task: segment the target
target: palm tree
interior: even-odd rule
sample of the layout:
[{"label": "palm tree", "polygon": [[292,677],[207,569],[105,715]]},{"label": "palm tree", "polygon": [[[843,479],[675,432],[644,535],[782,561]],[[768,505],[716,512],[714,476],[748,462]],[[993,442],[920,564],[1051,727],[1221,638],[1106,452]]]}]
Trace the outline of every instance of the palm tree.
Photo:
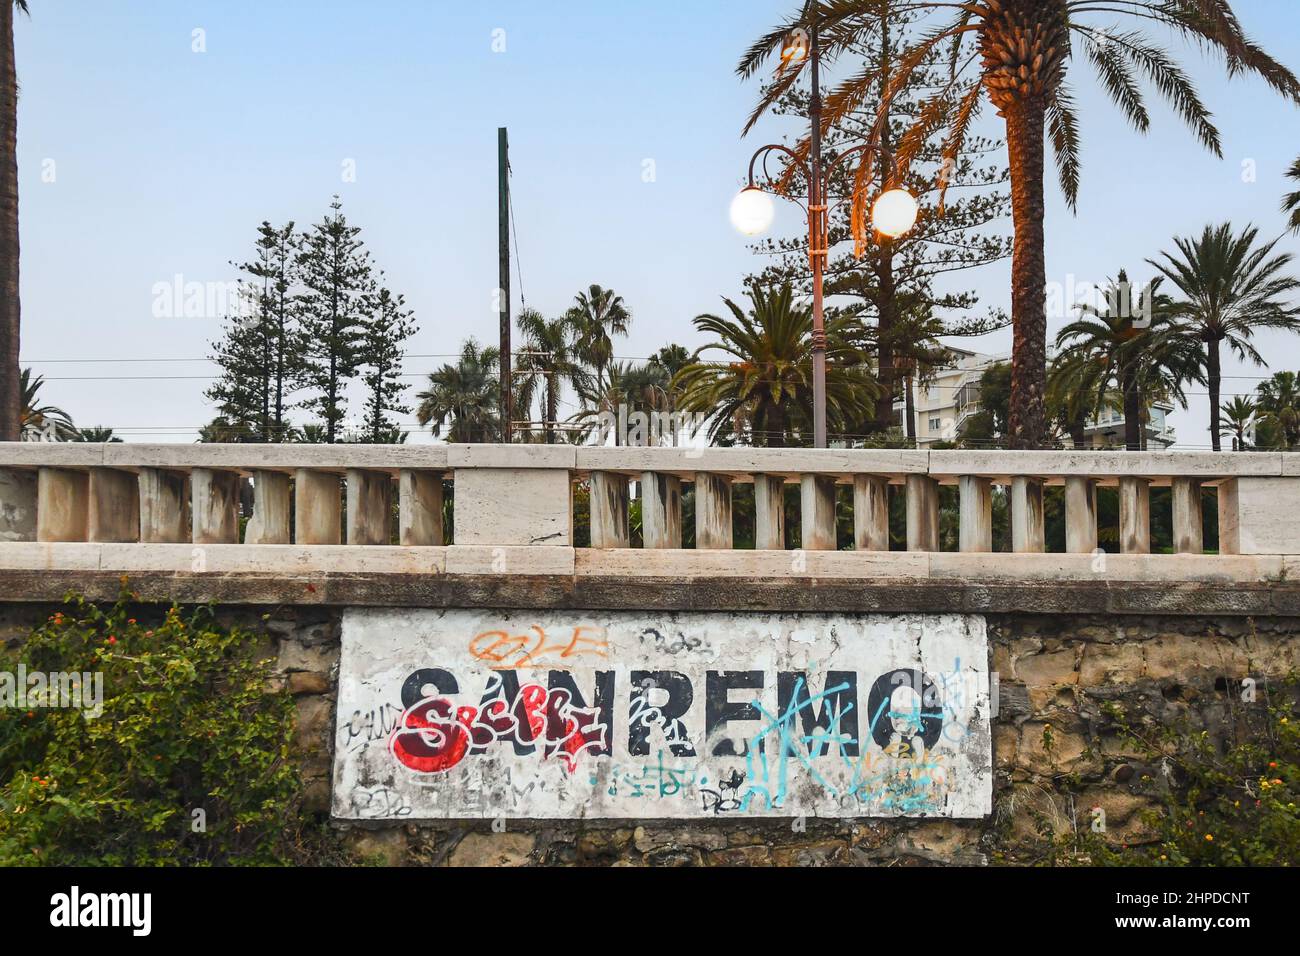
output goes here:
[{"label": "palm tree", "polygon": [[892,357],[894,367],[901,376],[903,391],[904,436],[916,440],[915,388],[919,385],[928,385],[933,379],[934,370],[949,361],[951,354],[939,341],[938,336],[946,331],[943,321],[933,314],[932,308],[921,296],[900,296],[886,338],[889,342],[887,352]]},{"label": "palm tree", "polygon": [[1274,445],[1289,449],[1300,446],[1300,379],[1294,372],[1284,372],[1276,373],[1256,387],[1258,399],[1256,410],[1260,432],[1258,446]]},{"label": "palm tree", "polygon": [[[1079,317],[1062,328],[1056,338],[1056,347],[1065,354],[1074,353],[1090,368],[1086,374],[1092,398],[1088,413],[1094,415],[1111,402],[1112,389],[1117,391],[1125,423],[1125,448],[1135,451],[1146,449],[1145,419],[1152,399],[1172,397],[1187,407],[1183,385],[1190,380],[1203,384],[1202,358],[1197,340],[1179,320],[1172,298],[1159,292],[1160,278],[1141,289],[1133,289],[1124,270],[1120,270],[1117,279],[1104,291],[1102,304],[1082,303]],[[1076,378],[1083,369],[1075,367]],[[1072,367],[1068,359],[1063,367]]]},{"label": "palm tree", "polygon": [[500,434],[499,383],[497,376],[499,350],[493,346],[482,347],[472,338],[463,343],[462,352],[456,364],[444,364],[442,368],[429,375],[429,388],[418,394],[417,418],[421,425],[433,424],[432,435],[437,438],[448,422],[447,441],[454,443],[479,443],[491,441]]},{"label": "palm tree", "polygon": [[1257,409],[1255,403],[1241,396],[1235,396],[1231,402],[1225,403],[1222,409],[1223,427],[1225,432],[1233,436],[1233,451],[1245,451],[1248,446],[1246,436],[1253,426]]},{"label": "palm tree", "polygon": [[[1294,232],[1300,232],[1300,189],[1287,194],[1284,198],[1282,204],[1283,211],[1289,214],[1289,227]],[[1300,182],[1300,158],[1297,158],[1286,174],[1292,181]]]},{"label": "palm tree", "polygon": [[[936,50],[947,51],[949,72],[921,107],[894,150],[891,182],[904,181],[914,158],[932,135],[945,132],[944,160],[958,157],[986,98],[1005,122],[1015,239],[1012,257],[1013,378],[1009,428],[1012,447],[1037,448],[1046,438],[1044,402],[1046,359],[1044,179],[1046,144],[1050,138],[1061,186],[1072,209],[1077,203],[1080,170],[1078,125],[1066,72],[1079,52],[1095,68],[1103,87],[1137,131],[1146,132],[1150,121],[1138,76],[1148,80],[1209,150],[1222,156],[1220,137],[1188,76],[1167,51],[1152,43],[1140,28],[1122,30],[1096,25],[1093,16],[1130,18],[1137,25],[1158,24],[1222,57],[1230,75],[1253,72],[1291,100],[1300,103],[1300,80],[1245,36],[1228,0],[937,0],[911,0],[904,9],[943,16],[942,24],[918,37],[896,59],[851,72],[827,97],[821,125],[829,130],[876,95],[880,101],[868,142],[880,144],[891,101]],[[819,26],[829,59],[850,50],[898,6],[887,0],[807,0],[800,13],[758,39],[741,59],[736,72],[747,78],[783,46],[791,28]],[[807,56],[766,87],[745,131],[790,91],[807,64]],[[868,196],[860,189],[854,199],[855,238],[864,240]],[[857,182],[872,182],[875,150],[865,152]]]},{"label": "palm tree", "polygon": [[1178,254],[1162,252],[1162,261],[1148,260],[1180,289],[1183,299],[1177,306],[1206,350],[1206,376],[1210,405],[1210,431],[1213,450],[1220,450],[1221,345],[1226,344],[1234,354],[1261,367],[1266,363],[1250,341],[1256,328],[1274,328],[1300,332],[1300,310],[1287,300],[1300,289],[1300,281],[1285,272],[1294,257],[1289,253],[1272,254],[1278,239],[1255,246],[1259,230],[1249,225],[1236,237],[1229,222],[1216,227],[1206,226],[1200,238],[1175,238]]},{"label": "palm tree", "polygon": [[76,437],[77,430],[68,413],[57,406],[39,405],[39,392],[43,382],[43,376],[31,377],[31,368],[25,368],[20,372],[19,380],[21,391],[21,437],[28,440],[72,441]]},{"label": "palm tree", "polygon": [[[200,427],[197,441],[201,443],[260,443],[264,440],[258,426],[251,422],[240,421],[223,416],[219,416],[207,425]],[[303,439],[308,443],[318,444],[327,442],[323,426],[306,426],[306,429],[317,429],[318,433],[311,439]],[[287,440],[295,440],[292,431]]]},{"label": "palm tree", "polygon": [[[708,436],[714,442],[721,436],[747,436],[752,443],[782,448],[794,437],[810,435],[812,400],[811,306],[796,304],[790,284],[771,290],[751,286],[749,294],[753,309],[747,313],[731,299],[723,299],[731,317],[703,314],[693,320],[697,330],[714,335],[715,341],[696,351],[693,361],[679,372],[674,383],[681,390],[680,408],[709,415]],[[842,316],[832,316],[826,322],[827,386],[827,420],[833,428],[860,421],[872,408],[879,389],[861,350],[849,343],[849,321]],[[715,349],[731,357],[726,361],[706,361],[701,355]]]},{"label": "palm tree", "polygon": [[111,427],[100,426],[78,428],[77,434],[71,440],[75,442],[96,443],[121,443],[122,439],[115,436]]},{"label": "palm tree", "polygon": [[575,346],[572,325],[564,319],[548,320],[537,310],[526,307],[516,320],[523,339],[523,348],[516,355],[519,378],[516,407],[527,412],[540,400],[545,443],[554,443],[562,388],[567,382],[580,394],[588,377],[579,360]]},{"label": "palm tree", "polygon": [[[646,385],[642,393],[647,406],[658,412],[677,413],[681,396],[680,386],[675,383],[677,374],[691,362],[691,354],[685,347],[674,344],[660,348],[645,365]],[[671,420],[672,431],[669,438],[674,447],[682,436],[679,431],[681,423],[675,415]]]},{"label": "palm tree", "polygon": [[691,353],[683,346],[672,344],[660,348],[649,360],[649,364],[658,368],[670,379],[674,376],[691,361]]},{"label": "palm tree", "polygon": [[24,385],[19,367],[20,313],[19,263],[20,259],[17,157],[16,153],[18,88],[14,44],[14,10],[29,13],[26,0],[0,0],[0,440],[14,441],[19,439],[23,430],[22,413],[27,406],[23,399]]},{"label": "palm tree", "polygon": [[1059,432],[1055,437],[1060,442],[1067,436],[1076,450],[1085,447],[1087,442],[1086,427],[1096,408],[1096,394],[1102,386],[1103,370],[1089,353],[1079,350],[1058,353],[1049,367],[1046,387],[1045,402],[1049,425]]},{"label": "palm tree", "polygon": [[[576,434],[582,440],[587,440],[594,434],[598,436],[598,443],[604,443],[604,430],[610,421],[620,422],[619,410],[632,404],[631,393],[639,390],[638,374],[633,363],[613,362],[598,375],[587,376],[578,392],[581,408],[570,420],[580,429]],[[614,427],[613,432],[615,446],[621,444],[623,439],[618,427]]]},{"label": "palm tree", "polygon": [[575,304],[566,314],[566,319],[573,329],[578,356],[594,370],[596,378],[600,379],[613,357],[612,335],[627,335],[632,316],[621,297],[612,290],[594,284],[585,292],[580,292],[575,298]]},{"label": "palm tree", "polygon": [[326,444],[330,443],[329,431],[325,425],[318,423],[309,423],[298,429],[292,429],[290,433],[290,441],[306,444]]}]

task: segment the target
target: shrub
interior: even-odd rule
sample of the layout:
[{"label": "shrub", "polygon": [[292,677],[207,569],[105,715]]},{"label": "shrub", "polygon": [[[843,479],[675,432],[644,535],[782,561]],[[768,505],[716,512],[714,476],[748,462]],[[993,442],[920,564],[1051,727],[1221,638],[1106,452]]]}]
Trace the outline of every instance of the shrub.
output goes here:
[{"label": "shrub", "polygon": [[275,686],[272,660],[258,659],[259,634],[217,625],[211,609],[141,608],[132,616],[131,595],[125,592],[110,610],[76,597],[29,636],[10,665],[24,664],[28,672],[102,673],[102,715],[90,718],[77,709],[0,709],[0,865],[270,864],[296,861],[326,838],[301,821],[299,776],[291,755],[294,709],[289,695]]},{"label": "shrub", "polygon": [[1300,863],[1300,709],[1297,705],[1297,681],[1294,676],[1270,690],[1260,689],[1257,703],[1230,709],[1231,734],[1227,740],[1218,740],[1207,730],[1195,730],[1182,722],[1157,728],[1130,721],[1117,707],[1110,712],[1125,739],[1149,759],[1167,768],[1171,783],[1160,813],[1147,813],[1145,820],[1157,836],[1155,841],[1136,847],[1118,848],[1091,836],[1085,842],[1093,862],[1106,865],[1207,866],[1280,866]]}]

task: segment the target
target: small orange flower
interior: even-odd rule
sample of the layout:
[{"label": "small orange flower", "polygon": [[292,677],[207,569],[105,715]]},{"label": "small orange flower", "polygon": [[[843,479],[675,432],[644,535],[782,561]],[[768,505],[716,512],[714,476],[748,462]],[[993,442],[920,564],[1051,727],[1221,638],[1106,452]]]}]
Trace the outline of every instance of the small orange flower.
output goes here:
[{"label": "small orange flower", "polygon": [[1212,834],[1207,833],[1205,836],[1206,841],[1212,842],[1213,838]]}]

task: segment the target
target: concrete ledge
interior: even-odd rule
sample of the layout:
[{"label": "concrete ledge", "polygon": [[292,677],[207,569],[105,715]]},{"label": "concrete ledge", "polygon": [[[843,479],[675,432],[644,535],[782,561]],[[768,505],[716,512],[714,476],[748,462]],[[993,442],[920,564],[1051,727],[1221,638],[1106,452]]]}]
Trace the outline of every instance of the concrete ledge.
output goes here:
[{"label": "concrete ledge", "polygon": [[869,584],[890,579],[908,588],[919,583],[1022,586],[1082,584],[1092,587],[1141,583],[1164,585],[1300,585],[1300,558],[1269,555],[1135,555],[964,553],[780,550],[592,549],[531,545],[456,545],[444,547],[403,547],[399,546],[80,543],[0,542],[0,570],[102,571],[116,573],[157,572],[296,575],[300,574],[465,575],[546,576],[617,579],[634,582],[662,579],[765,580],[850,580]]},{"label": "concrete ledge", "polygon": [[250,545],[222,544],[149,544],[0,542],[0,570],[108,571],[118,575],[151,572],[293,575],[297,574],[366,573],[416,575],[446,574],[447,547]]},{"label": "concrete ledge", "polygon": [[828,578],[871,579],[892,578],[912,580],[926,578],[929,572],[929,554],[908,552],[753,550],[714,551],[710,550],[577,549],[574,572],[579,576],[604,577],[623,575],[633,578],[649,577],[782,578]]},{"label": "concrete ledge", "polygon": [[721,473],[743,478],[756,474],[779,474],[793,480],[804,474],[830,474],[845,478],[861,473],[891,475],[925,472],[931,453],[925,451],[853,449],[785,449],[740,447],[726,448],[620,447],[577,447],[576,468],[581,471],[605,471],[635,475],[647,471],[673,474],[688,478],[698,472]]},{"label": "concrete ledge", "polygon": [[447,548],[446,568],[448,575],[538,576],[571,576],[575,573],[574,548],[551,546],[510,546],[506,545],[488,546],[453,545]]},{"label": "concrete ledge", "polygon": [[314,468],[343,471],[350,468],[395,472],[401,468],[447,470],[449,445],[384,445],[218,444],[200,443],[192,444],[78,443],[0,442],[0,464],[19,467],[70,467],[161,468],[177,470],[208,468],[242,471]]},{"label": "concrete ledge", "polygon": [[1219,584],[1268,582],[1281,577],[1287,559],[1274,555],[1221,556],[1217,555],[1111,554],[952,553],[929,553],[929,577],[984,581],[1039,582],[1059,581],[1200,583]]},{"label": "concrete ledge", "polygon": [[1209,480],[1240,476],[1282,476],[1284,453],[1145,452],[1106,451],[1102,452],[1046,451],[979,451],[945,450],[930,452],[929,473],[935,477],[982,476],[1007,480],[1015,476],[1063,477],[1068,475],[1104,478],[1131,476],[1154,478],[1195,477]]},{"label": "concrete ledge", "polygon": [[[858,580],[807,578],[796,588],[784,579],[645,577],[630,583],[627,577],[500,574],[457,574],[437,575],[329,572],[308,574],[197,573],[146,571],[125,575],[126,585],[143,601],[269,605],[409,607],[519,607],[564,609],[713,610],[914,613],[1000,613],[1152,615],[1228,615],[1300,618],[1300,584],[1177,584],[1142,582],[1111,582],[1051,584],[901,579]],[[40,570],[0,569],[0,588],[12,603],[58,603],[71,591],[99,601],[115,600],[122,588],[124,575],[114,571]]]},{"label": "concrete ledge", "polygon": [[502,445],[473,444],[445,445],[448,465],[453,468],[558,469],[573,469],[575,465],[577,448],[571,445],[522,444]]}]

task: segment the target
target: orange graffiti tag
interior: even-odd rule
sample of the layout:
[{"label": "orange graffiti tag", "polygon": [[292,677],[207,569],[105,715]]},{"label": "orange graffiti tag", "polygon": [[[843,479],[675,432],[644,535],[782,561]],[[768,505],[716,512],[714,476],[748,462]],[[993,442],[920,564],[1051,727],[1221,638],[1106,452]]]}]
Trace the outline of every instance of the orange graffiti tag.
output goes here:
[{"label": "orange graffiti tag", "polygon": [[[603,639],[604,629],[592,626],[580,625],[574,627],[569,641],[549,641],[543,628],[534,624],[528,629],[533,633],[513,634],[503,630],[485,631],[469,642],[469,652],[475,659],[489,663],[493,670],[507,670],[534,667],[565,667],[572,659],[587,656],[607,657],[608,642]],[[589,636],[583,632],[593,632],[599,636]]]}]

